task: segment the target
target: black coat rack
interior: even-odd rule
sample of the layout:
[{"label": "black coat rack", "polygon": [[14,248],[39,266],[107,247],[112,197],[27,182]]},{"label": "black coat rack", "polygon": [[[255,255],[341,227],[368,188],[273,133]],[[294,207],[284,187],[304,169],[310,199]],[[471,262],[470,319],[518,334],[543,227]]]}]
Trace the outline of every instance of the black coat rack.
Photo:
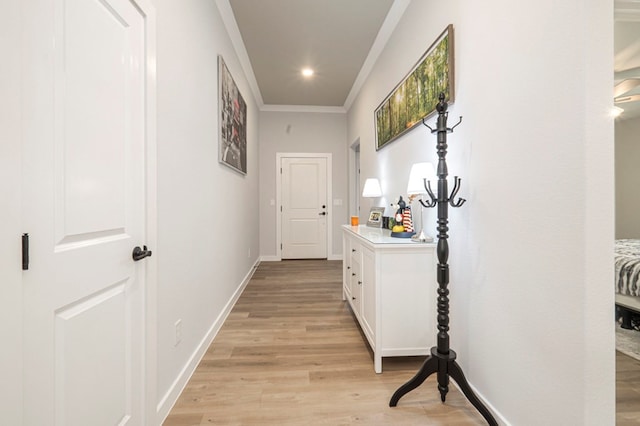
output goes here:
[{"label": "black coat rack", "polygon": [[448,191],[446,155],[447,151],[447,134],[452,132],[461,122],[463,117],[451,128],[447,127],[448,105],[442,92],[439,96],[439,102],[436,108],[438,113],[437,125],[435,129],[427,125],[423,118],[423,123],[432,133],[437,133],[437,153],[439,158],[437,167],[438,183],[438,193],[437,198],[433,193],[430,183],[425,179],[424,185],[430,198],[427,202],[420,201],[426,208],[438,207],[437,280],[438,284],[437,313],[438,330],[437,337],[437,346],[431,348],[431,353],[413,378],[396,390],[391,399],[389,405],[394,408],[401,397],[419,386],[433,373],[437,373],[438,388],[441,396],[441,401],[445,402],[450,377],[454,379],[464,394],[471,403],[482,415],[489,424],[497,426],[498,424],[492,415],[475,394],[466,379],[461,368],[456,361],[456,353],[450,349],[449,328],[449,292],[447,288],[449,281],[449,267],[447,263],[449,251],[448,244],[448,206],[456,208],[462,206],[466,200],[462,198],[454,200],[460,188],[460,177],[454,177],[454,187],[450,195]]}]

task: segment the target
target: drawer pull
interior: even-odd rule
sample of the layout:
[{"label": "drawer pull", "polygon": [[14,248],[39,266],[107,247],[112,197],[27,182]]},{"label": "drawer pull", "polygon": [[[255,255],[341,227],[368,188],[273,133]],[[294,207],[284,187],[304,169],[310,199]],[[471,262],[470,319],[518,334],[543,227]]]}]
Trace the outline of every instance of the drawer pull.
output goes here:
[{"label": "drawer pull", "polygon": [[352,252],[356,252],[356,249],[352,249]]},{"label": "drawer pull", "polygon": [[347,266],[348,271],[350,269],[352,268],[349,266]]},{"label": "drawer pull", "polygon": [[361,285],[362,283],[362,281],[358,281],[358,285]]},{"label": "drawer pull", "polygon": [[352,276],[356,276],[356,273],[352,273]]},{"label": "drawer pull", "polygon": [[356,300],[356,297],[352,297],[352,300]]}]

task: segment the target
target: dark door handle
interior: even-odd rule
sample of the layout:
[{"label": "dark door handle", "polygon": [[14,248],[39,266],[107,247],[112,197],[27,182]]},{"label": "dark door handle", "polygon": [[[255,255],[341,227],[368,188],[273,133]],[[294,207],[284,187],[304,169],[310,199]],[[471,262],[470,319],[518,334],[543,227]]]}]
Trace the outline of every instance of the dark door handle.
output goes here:
[{"label": "dark door handle", "polygon": [[318,214],[321,215],[323,216],[326,215],[326,212],[322,212]]},{"label": "dark door handle", "polygon": [[146,244],[142,249],[138,246],[136,246],[133,250],[132,257],[134,261],[138,261],[146,257],[150,257],[152,255],[152,251],[147,249],[147,248]]}]

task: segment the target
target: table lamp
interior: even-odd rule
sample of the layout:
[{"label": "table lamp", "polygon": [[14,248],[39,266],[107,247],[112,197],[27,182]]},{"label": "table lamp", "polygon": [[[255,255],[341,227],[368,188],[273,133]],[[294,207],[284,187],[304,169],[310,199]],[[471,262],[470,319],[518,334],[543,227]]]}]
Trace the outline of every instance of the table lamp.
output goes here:
[{"label": "table lamp", "polygon": [[[428,162],[422,162],[413,164],[410,173],[407,189],[408,196],[419,195],[421,199],[423,194],[427,194],[426,185],[426,181],[430,181],[434,182],[436,179],[436,175],[435,170],[432,164]],[[420,213],[420,231],[412,237],[412,241],[423,242],[429,242],[433,241],[433,237],[429,237],[424,234],[423,219],[423,210],[424,208],[421,202]]]}]

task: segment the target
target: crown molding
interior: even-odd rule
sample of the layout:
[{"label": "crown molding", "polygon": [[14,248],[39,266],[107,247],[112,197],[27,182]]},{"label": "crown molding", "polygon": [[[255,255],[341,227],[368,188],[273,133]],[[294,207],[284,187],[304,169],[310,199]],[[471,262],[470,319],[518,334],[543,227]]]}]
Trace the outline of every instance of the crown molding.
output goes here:
[{"label": "crown molding", "polygon": [[221,15],[224,24],[242,68],[251,90],[259,109],[261,109],[264,105],[263,99],[247,52],[238,26],[230,4],[228,0],[216,0],[216,4]]},{"label": "crown molding", "polygon": [[392,34],[399,22],[411,0],[394,0],[392,5],[376,37],[367,57],[364,62],[345,101],[344,107],[347,111],[350,108],[370,73]]}]

